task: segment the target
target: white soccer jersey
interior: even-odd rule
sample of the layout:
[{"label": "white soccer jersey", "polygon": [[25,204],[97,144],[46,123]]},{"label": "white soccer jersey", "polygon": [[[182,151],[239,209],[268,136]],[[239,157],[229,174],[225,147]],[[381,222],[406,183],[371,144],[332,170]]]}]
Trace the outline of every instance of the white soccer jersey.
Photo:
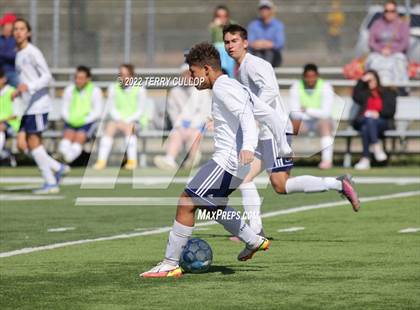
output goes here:
[{"label": "white soccer jersey", "polygon": [[[100,88],[95,85],[92,92],[91,105],[91,111],[86,118],[86,125],[97,120],[100,118],[103,110],[103,97],[102,92]],[[62,105],[62,117],[67,123],[70,113],[71,105],[73,98],[73,93],[75,86],[74,84],[66,87],[64,91]],[[79,93],[82,97],[86,95],[86,91],[84,89]]]},{"label": "white soccer jersey", "polygon": [[[244,58],[238,70],[238,74],[237,78],[241,83],[249,88],[253,94],[276,110],[278,116],[278,120],[287,133],[292,133],[292,125],[289,118],[289,111],[281,97],[275,73],[270,63],[261,58],[255,56],[251,54],[247,53]],[[274,136],[267,126],[262,125],[260,130],[259,139],[263,140],[272,138]]]},{"label": "white soccer jersey", "polygon": [[19,78],[19,83],[28,85],[29,91],[22,94],[22,99],[25,105],[24,114],[28,115],[48,113],[50,110],[52,102],[48,92],[48,86],[52,80],[52,76],[50,72],[47,64],[43,55],[39,49],[30,43],[23,49],[18,51],[16,56],[15,65]]},{"label": "white soccer jersey", "polygon": [[[129,123],[139,121],[140,117],[142,114],[145,108],[147,96],[147,90],[143,87],[140,88],[137,94],[137,108],[136,112],[127,119],[123,119],[118,110],[116,104],[115,84],[113,84],[108,87],[107,109],[108,108],[110,118],[116,121],[124,121]],[[122,91],[127,92],[131,90],[131,87],[127,87]]]},{"label": "white soccer jersey", "polygon": [[213,86],[212,109],[212,117],[214,121],[214,131],[215,151],[212,158],[218,164],[225,170],[236,176],[241,177],[248,172],[240,171],[239,162],[239,152],[242,150],[248,150],[254,152],[257,145],[258,138],[256,125],[252,109],[252,103],[247,92],[240,83],[235,80],[231,79],[226,75],[221,75],[215,82]]}]

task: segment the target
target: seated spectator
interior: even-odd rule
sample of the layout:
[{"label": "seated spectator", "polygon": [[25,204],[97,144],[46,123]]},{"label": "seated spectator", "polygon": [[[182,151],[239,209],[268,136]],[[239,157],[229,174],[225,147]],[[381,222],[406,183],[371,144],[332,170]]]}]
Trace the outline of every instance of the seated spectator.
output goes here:
[{"label": "seated spectator", "polygon": [[397,4],[393,1],[389,1],[385,4],[383,17],[375,21],[369,31],[369,45],[371,52],[366,62],[366,68],[377,71],[383,83],[403,82],[408,81],[408,63],[406,53],[409,47],[409,24],[400,18],[397,11]]},{"label": "seated spectator", "polygon": [[142,114],[144,106],[146,102],[147,96],[145,88],[140,87],[136,85],[130,85],[130,78],[134,77],[134,66],[130,64],[122,64],[119,69],[119,76],[120,82],[113,84],[108,87],[108,92],[107,107],[109,110],[109,117],[111,118],[106,127],[105,132],[100,142],[99,147],[98,159],[93,168],[100,171],[106,167],[107,161],[112,148],[114,135],[118,132],[122,132],[125,136],[127,155],[127,161],[124,167],[127,170],[134,170],[137,166],[137,126]]},{"label": "seated spectator", "polygon": [[0,36],[0,66],[4,71],[6,75],[9,84],[14,87],[17,87],[18,83],[18,79],[17,74],[15,70],[15,61],[17,50],[16,43],[15,39],[13,35],[13,24],[16,19],[16,15],[9,13],[5,13],[2,19],[0,19],[0,26],[2,26],[2,33]]},{"label": "seated spectator", "polygon": [[16,105],[11,95],[15,92],[15,88],[7,84],[7,78],[4,70],[0,68],[0,159],[4,159],[10,156],[10,152],[4,150],[5,146],[7,135],[15,135],[19,131],[20,123],[20,119],[16,110]]},{"label": "seated spectator", "polygon": [[304,66],[303,74],[303,78],[292,85],[290,89],[290,107],[292,121],[295,133],[307,133],[308,131],[317,130],[321,137],[321,162],[318,167],[321,169],[328,169],[332,167],[333,157],[333,142],[332,131],[333,127],[331,114],[334,96],[334,92],[332,86],[320,78],[316,64],[308,64]]},{"label": "seated spectator", "polygon": [[[158,168],[166,170],[176,170],[179,166],[176,160],[184,144],[188,152],[188,157],[183,164],[184,168],[191,168],[196,166],[200,163],[201,155],[199,148],[201,138],[201,134],[204,129],[207,120],[210,115],[211,103],[211,96],[208,90],[198,90],[193,86],[178,86],[171,89],[168,98],[168,111],[173,127],[167,141],[165,156],[156,156],[153,161]],[[186,78],[190,77],[190,72],[188,66],[186,65],[182,67],[182,77]]]},{"label": "seated spectator", "polygon": [[229,76],[233,78],[234,76],[235,61],[228,55],[224,47],[223,34],[223,27],[232,23],[233,23],[230,19],[230,15],[229,11],[227,7],[223,5],[218,5],[214,11],[213,20],[209,27],[210,29],[212,42],[216,48],[219,52],[221,60],[221,64],[222,68]]},{"label": "seated spectator", "polygon": [[378,73],[375,71],[371,70],[366,72],[358,82],[353,91],[353,99],[355,103],[360,106],[359,114],[353,122],[353,127],[361,133],[363,144],[363,156],[355,166],[355,169],[361,170],[370,168],[370,148],[372,148],[375,160],[379,162],[387,160],[387,156],[379,140],[380,136],[385,130],[394,128],[394,122],[393,120],[396,109],[396,100],[397,96],[396,92],[388,88],[382,87]]},{"label": "seated spectator", "polygon": [[284,26],[282,22],[274,18],[274,6],[271,0],[261,0],[259,6],[259,12],[260,18],[253,21],[248,25],[248,32],[249,50],[252,54],[262,58],[270,63],[274,67],[279,67],[282,62],[282,50],[285,41]]},{"label": "seated spectator", "polygon": [[79,66],[76,70],[74,84],[66,87],[63,94],[62,111],[62,117],[65,122],[64,129],[64,135],[59,145],[59,151],[63,158],[67,163],[71,163],[79,157],[82,152],[83,146],[90,137],[94,134],[96,127],[96,121],[100,118],[103,108],[103,96],[100,88],[94,85],[91,80],[91,72],[89,68],[85,66]]}]

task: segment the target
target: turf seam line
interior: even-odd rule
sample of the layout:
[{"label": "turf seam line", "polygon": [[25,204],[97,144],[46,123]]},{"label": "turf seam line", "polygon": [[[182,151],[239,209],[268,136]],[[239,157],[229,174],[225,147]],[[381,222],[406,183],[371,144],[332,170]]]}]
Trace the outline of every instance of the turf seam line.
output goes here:
[{"label": "turf seam line", "polygon": [[[171,227],[163,227],[156,229],[142,232],[134,233],[119,234],[113,236],[79,240],[52,244],[43,246],[24,248],[22,249],[5,252],[0,253],[0,258],[10,257],[25,254],[42,251],[55,249],[74,245],[78,245],[102,241],[109,241],[121,239],[126,239],[141,236],[153,235],[171,231]],[[318,209],[329,208],[348,204],[348,201],[336,201],[334,202],[304,206],[271,212],[262,214],[262,217],[266,218],[295,213]],[[393,194],[376,196],[362,198],[359,200],[363,203],[374,201],[408,197],[420,195],[420,191],[411,191],[409,192],[402,192]],[[194,226],[199,227],[218,224],[214,221],[207,221],[209,222],[198,223]]]}]

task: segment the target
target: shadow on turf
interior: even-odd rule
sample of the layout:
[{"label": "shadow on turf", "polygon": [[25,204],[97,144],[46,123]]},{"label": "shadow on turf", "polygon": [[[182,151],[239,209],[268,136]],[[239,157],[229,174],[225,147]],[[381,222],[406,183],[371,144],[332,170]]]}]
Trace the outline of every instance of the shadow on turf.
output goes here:
[{"label": "shadow on turf", "polygon": [[229,267],[227,266],[216,265],[212,265],[209,270],[202,274],[213,273],[220,273],[223,275],[229,275],[233,274],[237,271],[259,271],[265,267],[257,266],[252,266],[237,265]]},{"label": "shadow on turf", "polygon": [[225,266],[212,265],[208,271],[205,273],[220,273],[224,275],[228,275],[236,273],[235,272],[233,269]]}]

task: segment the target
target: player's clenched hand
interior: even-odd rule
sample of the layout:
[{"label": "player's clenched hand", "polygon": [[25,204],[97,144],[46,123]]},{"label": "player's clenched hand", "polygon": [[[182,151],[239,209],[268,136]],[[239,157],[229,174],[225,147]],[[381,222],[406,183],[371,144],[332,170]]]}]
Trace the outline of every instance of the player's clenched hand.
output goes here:
[{"label": "player's clenched hand", "polygon": [[253,161],[254,157],[254,152],[247,150],[242,150],[239,155],[239,160],[242,165],[246,165],[251,163]]}]

